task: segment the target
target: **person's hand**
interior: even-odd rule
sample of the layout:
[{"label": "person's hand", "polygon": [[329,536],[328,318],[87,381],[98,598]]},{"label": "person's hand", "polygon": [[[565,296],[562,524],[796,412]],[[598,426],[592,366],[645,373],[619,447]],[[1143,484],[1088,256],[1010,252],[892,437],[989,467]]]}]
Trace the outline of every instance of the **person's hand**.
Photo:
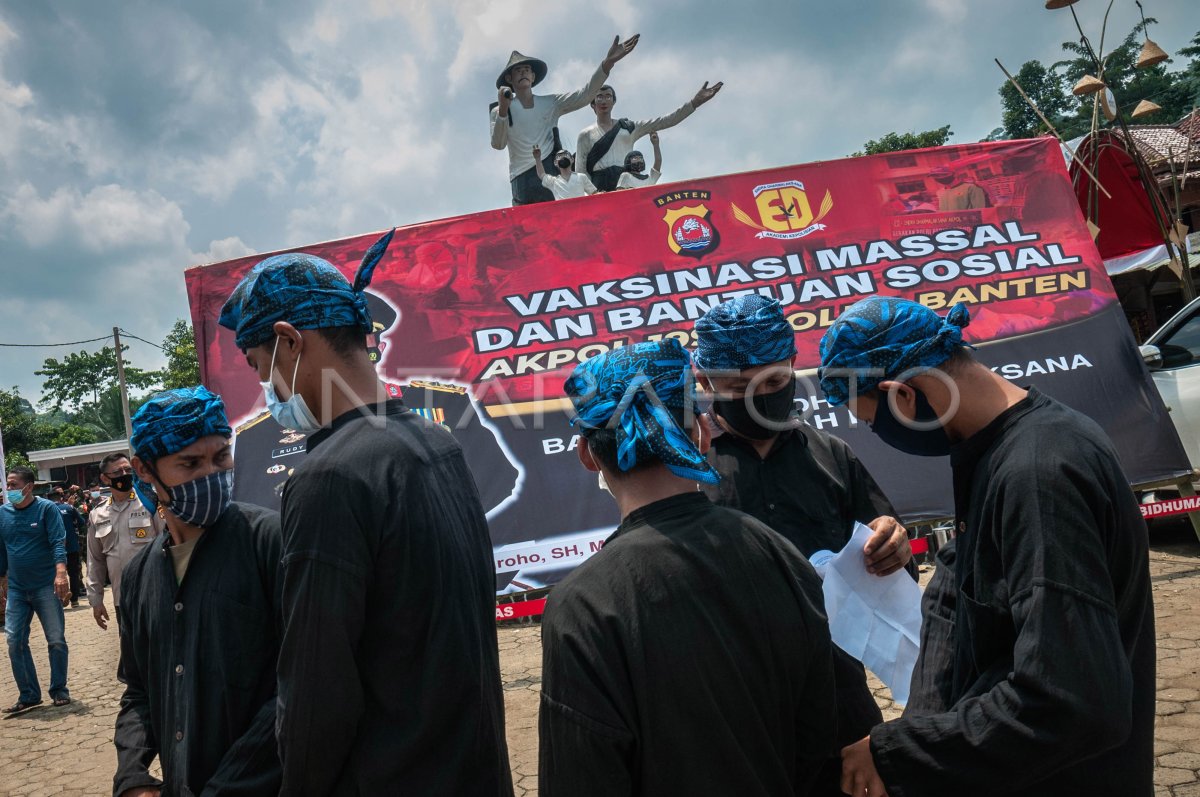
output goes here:
[{"label": "person's hand", "polygon": [[844,793],[858,797],[887,797],[886,789],[876,769],[870,749],[870,740],[869,736],[842,749],[842,770],[841,789]]},{"label": "person's hand", "polygon": [[499,88],[498,93],[498,111],[500,115],[505,115],[508,111],[513,96],[512,89],[506,85]]},{"label": "person's hand", "polygon": [[697,108],[710,100],[720,91],[723,86],[723,82],[718,82],[710,87],[706,81],[702,87],[695,95],[692,100],[693,107]]},{"label": "person's hand", "polygon": [[109,618],[107,611],[104,605],[102,603],[101,605],[93,608],[93,616],[98,626],[103,630],[107,630]]},{"label": "person's hand", "polygon": [[127,790],[120,795],[120,797],[160,797],[161,791],[158,787],[137,787]]},{"label": "person's hand", "polygon": [[649,139],[653,146],[657,146],[659,143],[659,137],[657,131],[649,133]]},{"label": "person's hand", "polygon": [[532,154],[535,161],[542,161],[540,146],[535,145],[532,149]]},{"label": "person's hand", "polygon": [[602,64],[603,70],[606,73],[610,72],[613,65],[633,51],[640,39],[640,34],[636,34],[623,43],[619,41],[619,36],[614,37],[614,41],[609,50]]},{"label": "person's hand", "polygon": [[65,572],[58,572],[54,580],[54,587],[55,593],[61,602],[65,603],[69,600],[70,590],[68,577]]},{"label": "person's hand", "polygon": [[886,576],[904,567],[913,556],[907,531],[895,517],[880,516],[867,525],[874,531],[864,547],[866,566],[869,572],[878,576]]}]

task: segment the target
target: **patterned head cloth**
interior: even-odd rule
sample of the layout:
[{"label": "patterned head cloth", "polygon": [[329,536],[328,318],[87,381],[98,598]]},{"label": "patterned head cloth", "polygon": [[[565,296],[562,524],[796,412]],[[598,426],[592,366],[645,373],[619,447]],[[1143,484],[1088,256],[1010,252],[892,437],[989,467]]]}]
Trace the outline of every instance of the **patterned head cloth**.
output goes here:
[{"label": "patterned head cloth", "polygon": [[702,370],[739,371],[748,368],[793,359],[796,354],[794,331],[785,317],[780,302],[757,294],[735,297],[713,308],[695,322],[698,343],[695,358],[697,366]]},{"label": "patterned head cloth", "polygon": [[[227,420],[224,404],[220,397],[201,385],[196,387],[176,389],[158,393],[146,401],[132,418],[132,435],[129,443],[133,454],[145,462],[152,463],[162,457],[179,451],[200,439],[211,435],[232,436],[232,430]],[[134,480],[135,491],[148,510],[155,511],[154,489],[135,475]]]},{"label": "patterned head cloth", "polygon": [[356,327],[366,334],[372,331],[371,318],[363,291],[369,284],[375,268],[383,256],[395,232],[394,228],[376,242],[365,254],[352,284],[330,263],[318,257],[303,253],[277,255],[259,262],[239,283],[223,306],[219,320],[220,325],[236,332],[236,346],[244,350],[263,344],[274,337],[273,324],[283,320],[298,329],[314,329],[340,327]]},{"label": "patterned head cloth", "polygon": [[955,304],[944,319],[920,303],[892,297],[871,297],[855,303],[840,315],[819,343],[822,362],[819,372],[821,386],[829,403],[837,407],[849,399],[849,374],[855,373],[858,393],[870,392],[881,382],[914,368],[933,368],[944,362],[960,347],[974,348],[964,342],[962,331],[970,322],[969,310],[962,304]]},{"label": "patterned head cloth", "polygon": [[686,414],[698,418],[694,411],[694,385],[690,377],[690,357],[677,340],[641,343],[612,350],[581,363],[566,381],[564,387],[575,408],[576,416],[570,423],[581,425],[585,435],[591,430],[610,428],[616,433],[618,465],[621,471],[628,471],[641,463],[660,460],[675,476],[716,485],[720,477],[695,446],[679,422]]}]

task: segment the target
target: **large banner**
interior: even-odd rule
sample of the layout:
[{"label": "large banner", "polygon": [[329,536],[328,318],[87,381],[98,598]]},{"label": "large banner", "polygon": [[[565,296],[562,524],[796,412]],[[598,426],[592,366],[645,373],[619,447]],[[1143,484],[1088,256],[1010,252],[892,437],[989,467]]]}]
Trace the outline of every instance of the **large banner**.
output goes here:
[{"label": "large banner", "polygon": [[[887,448],[846,411],[827,405],[813,375],[820,337],[844,307],[872,294],[905,296],[942,312],[957,302],[968,304],[973,318],[966,332],[980,359],[1017,384],[1032,385],[1094,417],[1114,439],[1131,482],[1176,477],[1190,467],[1137,351],[1082,216],[1056,142],[1047,139],[947,147],[779,168],[483,213],[400,228],[368,291],[375,328],[366,343],[391,393],[459,437],[483,497],[496,551],[499,590],[517,591],[551,584],[597,549],[619,520],[614,503],[578,462],[561,383],[576,363],[612,348],[670,335],[691,346],[693,321],[722,300],[751,291],[780,299],[796,332],[800,377],[796,405],[811,425],[846,438],[908,521],[952,515],[948,462],[907,457]],[[236,428],[237,498],[274,506],[286,478],[304,458],[305,435],[279,426],[264,410],[260,387],[229,332],[216,325],[220,307],[240,278],[266,254],[188,270],[186,277],[204,382],[224,397]],[[302,248],[337,265],[349,277],[378,232]]]}]

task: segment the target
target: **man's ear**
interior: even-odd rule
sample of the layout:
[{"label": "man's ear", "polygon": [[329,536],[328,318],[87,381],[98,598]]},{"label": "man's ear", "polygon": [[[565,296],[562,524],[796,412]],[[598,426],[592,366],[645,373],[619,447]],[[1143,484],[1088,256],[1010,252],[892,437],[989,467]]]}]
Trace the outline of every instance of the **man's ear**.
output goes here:
[{"label": "man's ear", "polygon": [[285,347],[295,356],[299,355],[303,350],[305,339],[298,330],[288,322],[279,321],[274,323],[272,328],[275,334],[281,338],[280,343],[280,351]]},{"label": "man's ear", "polygon": [[601,469],[590,449],[587,438],[581,435],[579,444],[577,447],[577,452],[580,463],[589,471],[594,472],[600,472]]},{"label": "man's ear", "polygon": [[880,391],[878,401],[893,401],[892,407],[899,411],[906,417],[915,419],[916,395],[916,390],[909,384],[902,382],[890,380],[879,382],[878,387]]},{"label": "man's ear", "polygon": [[166,488],[153,474],[147,464],[135,455],[130,461],[135,474],[140,480],[148,484],[153,488],[155,495],[161,499],[161,496],[167,494]]}]

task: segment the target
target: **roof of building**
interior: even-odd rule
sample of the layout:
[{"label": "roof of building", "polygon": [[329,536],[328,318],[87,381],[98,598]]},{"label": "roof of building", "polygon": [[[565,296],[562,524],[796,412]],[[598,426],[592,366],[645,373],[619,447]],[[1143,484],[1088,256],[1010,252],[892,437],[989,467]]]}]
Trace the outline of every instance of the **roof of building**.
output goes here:
[{"label": "roof of building", "polygon": [[1170,125],[1138,125],[1128,127],[1129,132],[1149,166],[1154,169],[1171,161],[1180,162],[1186,158],[1190,149],[1192,160],[1200,155],[1200,150],[1187,135]]}]

